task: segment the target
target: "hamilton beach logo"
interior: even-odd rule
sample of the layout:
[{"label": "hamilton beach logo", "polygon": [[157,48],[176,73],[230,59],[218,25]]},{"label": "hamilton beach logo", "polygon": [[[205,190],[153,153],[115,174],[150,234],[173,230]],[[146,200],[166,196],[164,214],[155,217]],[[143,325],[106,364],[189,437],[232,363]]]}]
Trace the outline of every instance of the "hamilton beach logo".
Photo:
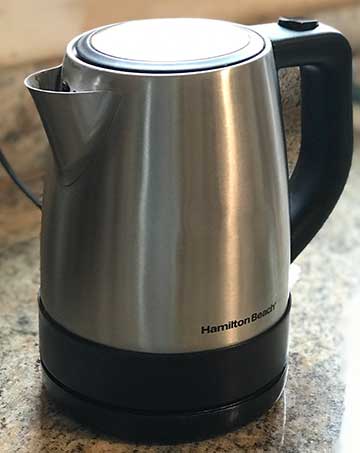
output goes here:
[{"label": "hamilton beach logo", "polygon": [[239,328],[257,321],[262,318],[268,315],[275,310],[277,302],[275,302],[265,309],[259,312],[255,312],[248,316],[242,319],[236,320],[231,320],[224,324],[201,326],[201,334],[208,334],[220,332],[225,331],[230,329]]}]

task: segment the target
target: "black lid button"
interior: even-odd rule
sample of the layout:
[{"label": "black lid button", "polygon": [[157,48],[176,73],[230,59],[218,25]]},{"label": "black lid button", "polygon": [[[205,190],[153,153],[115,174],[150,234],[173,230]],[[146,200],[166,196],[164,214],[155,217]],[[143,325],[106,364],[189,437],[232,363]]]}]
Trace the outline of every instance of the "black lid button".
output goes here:
[{"label": "black lid button", "polygon": [[284,28],[295,31],[299,31],[300,32],[313,30],[318,27],[319,23],[317,20],[301,18],[292,18],[280,17],[278,21],[278,25]]}]

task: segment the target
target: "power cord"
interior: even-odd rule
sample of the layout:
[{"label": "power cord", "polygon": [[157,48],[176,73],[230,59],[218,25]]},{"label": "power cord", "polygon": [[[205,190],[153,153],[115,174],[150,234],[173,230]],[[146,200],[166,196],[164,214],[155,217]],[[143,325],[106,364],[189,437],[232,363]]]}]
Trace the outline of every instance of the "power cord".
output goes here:
[{"label": "power cord", "polygon": [[8,161],[0,148],[0,162],[6,172],[19,189],[23,192],[28,199],[32,201],[35,206],[40,209],[42,209],[42,203],[40,199],[35,195],[33,193],[17,176],[15,172]]}]

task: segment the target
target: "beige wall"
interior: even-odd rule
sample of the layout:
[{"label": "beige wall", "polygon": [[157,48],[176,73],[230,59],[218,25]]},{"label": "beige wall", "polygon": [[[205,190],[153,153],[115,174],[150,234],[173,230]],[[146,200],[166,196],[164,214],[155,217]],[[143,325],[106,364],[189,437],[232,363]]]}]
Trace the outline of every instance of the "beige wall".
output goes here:
[{"label": "beige wall", "polygon": [[130,0],[0,0],[0,65],[13,65],[22,62],[45,59],[57,55],[63,54],[64,46],[69,39],[87,29],[107,23],[136,18],[170,16],[194,16],[213,17],[237,20],[244,23],[254,23],[269,20],[280,15],[292,15],[311,14],[312,11],[336,5],[356,4],[360,0]]}]

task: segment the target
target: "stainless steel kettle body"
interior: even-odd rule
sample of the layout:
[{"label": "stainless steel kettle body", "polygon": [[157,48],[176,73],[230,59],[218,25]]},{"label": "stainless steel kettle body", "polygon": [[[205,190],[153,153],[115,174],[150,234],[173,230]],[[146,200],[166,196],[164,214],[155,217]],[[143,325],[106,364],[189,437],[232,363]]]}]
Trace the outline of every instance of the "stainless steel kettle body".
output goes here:
[{"label": "stainless steel kettle body", "polygon": [[[96,65],[83,44],[89,33],[69,43],[62,66],[30,76],[26,81],[41,115],[54,155],[46,174],[41,241],[41,353],[48,386],[57,399],[65,399],[66,390],[87,396],[90,405],[98,401],[123,409],[150,412],[164,430],[165,413],[216,409],[213,421],[189,426],[184,417],[168,428],[174,439],[196,438],[231,429],[255,416],[256,409],[242,404],[259,390],[262,411],[279,396],[285,380],[289,302],[288,274],[290,262],[319,229],[342,191],[351,158],[350,141],[342,157],[346,164],[325,175],[318,171],[318,182],[303,177],[309,170],[309,159],[304,151],[290,186],[290,200],[295,204],[290,214],[286,154],[281,115],[277,68],[294,65],[287,49],[306,48],[296,64],[325,63],[305,47],[317,40],[324,46],[339,42],[339,57],[352,69],[344,37],[325,26],[295,32],[275,24],[242,29],[251,45],[238,61],[221,61],[207,65],[202,58],[177,68],[175,63],[135,61],[133,68],[128,57],[120,68],[102,52]],[[343,135],[349,132],[348,76],[328,62],[326,78],[340,84],[340,96],[345,104]],[[159,428],[146,424],[145,435],[137,435],[127,420],[125,438],[170,438],[155,434]],[[315,131],[304,115],[303,109],[303,147]],[[337,172],[338,190],[317,189]],[[96,369],[92,387],[84,382],[92,363]],[[314,84],[323,76],[321,68],[317,76],[303,70],[304,81],[311,77]],[[131,388],[145,379],[150,387],[139,391]],[[62,372],[61,364],[67,361],[72,373]],[[109,416],[97,409],[98,417],[109,421]],[[323,161],[321,142],[318,160]],[[201,384],[212,373],[209,384]],[[338,81],[332,73],[340,72]],[[221,376],[232,372],[233,378]]]},{"label": "stainless steel kettle body", "polygon": [[[106,121],[96,130],[90,119],[97,119],[102,100],[100,96],[90,106],[84,94],[67,95],[86,105],[83,112],[79,106],[80,126],[71,110],[57,119],[57,134],[83,134],[95,144],[91,146],[85,141],[80,152],[77,139],[63,150],[71,157],[79,155],[87,161],[70,181],[54,166],[47,174],[45,190],[41,256],[42,265],[41,297],[48,312],[64,326],[86,338],[107,345],[130,350],[152,352],[188,352],[228,346],[255,336],[276,322],[285,311],[288,298],[288,271],[290,260],[290,244],[286,162],[280,115],[276,73],[271,45],[253,62],[210,71],[167,75],[117,74],[85,68],[81,72],[74,70],[79,63],[73,55],[67,55],[62,76],[72,90],[93,90],[97,84],[104,90],[113,90],[117,101],[108,106]],[[240,326],[212,333],[211,328],[236,320]],[[269,313],[253,322],[247,322],[246,318],[269,309]],[[89,116],[90,129],[81,122]]]}]

